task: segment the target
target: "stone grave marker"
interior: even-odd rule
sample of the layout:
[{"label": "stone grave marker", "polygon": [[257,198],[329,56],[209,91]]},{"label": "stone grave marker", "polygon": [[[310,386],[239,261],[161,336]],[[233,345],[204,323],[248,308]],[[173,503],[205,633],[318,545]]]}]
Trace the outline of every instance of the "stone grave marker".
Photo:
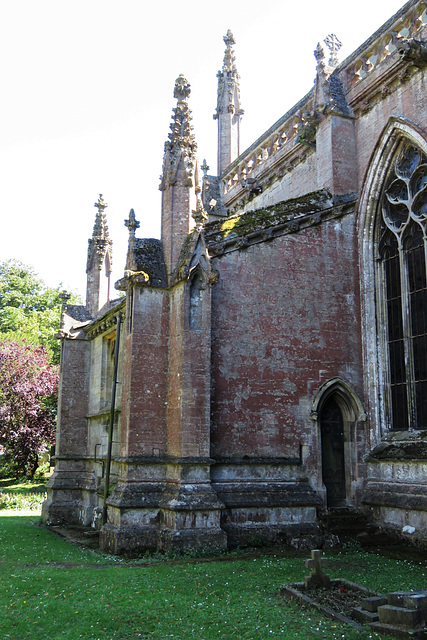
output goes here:
[{"label": "stone grave marker", "polygon": [[311,575],[304,578],[305,588],[308,590],[312,588],[319,587],[330,588],[330,576],[323,571],[323,568],[327,567],[328,562],[327,558],[323,558],[320,550],[311,550],[311,559],[307,559],[305,563],[306,567],[307,568],[311,569]]}]

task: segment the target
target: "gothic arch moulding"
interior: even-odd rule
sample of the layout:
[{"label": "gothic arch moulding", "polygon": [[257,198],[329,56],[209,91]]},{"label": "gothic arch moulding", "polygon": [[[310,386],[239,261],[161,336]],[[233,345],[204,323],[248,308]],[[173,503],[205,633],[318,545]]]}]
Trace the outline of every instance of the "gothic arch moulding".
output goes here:
[{"label": "gothic arch moulding", "polygon": [[381,282],[384,276],[380,273],[379,258],[380,254],[376,223],[385,181],[393,163],[405,142],[427,154],[427,132],[410,120],[402,117],[391,117],[379,138],[371,157],[365,176],[359,203],[358,229],[361,283],[361,301],[365,396],[371,419],[371,444],[378,442],[389,422],[387,415],[386,389],[387,375],[386,356],[380,336],[379,325],[386,320],[381,315]]},{"label": "gothic arch moulding", "polygon": [[362,421],[366,421],[366,415],[359,397],[350,385],[341,378],[335,377],[324,383],[318,390],[312,403],[311,416],[311,420],[317,420],[322,407],[330,397],[335,396],[345,419],[351,422]]},{"label": "gothic arch moulding", "polygon": [[359,431],[367,419],[363,406],[358,395],[349,384],[337,376],[323,384],[318,390],[313,401],[310,418],[314,421],[318,444],[319,466],[321,473],[319,488],[320,492],[324,494],[324,502],[327,507],[340,506],[347,504],[358,505],[363,481],[363,464],[361,460],[361,453],[358,449],[364,439]]},{"label": "gothic arch moulding", "polygon": [[384,179],[389,168],[390,162],[402,140],[406,139],[422,150],[427,151],[427,132],[410,120],[402,117],[391,117],[378,140],[370,160],[362,187],[359,206],[359,230],[362,240],[367,239],[373,241],[376,210]]}]

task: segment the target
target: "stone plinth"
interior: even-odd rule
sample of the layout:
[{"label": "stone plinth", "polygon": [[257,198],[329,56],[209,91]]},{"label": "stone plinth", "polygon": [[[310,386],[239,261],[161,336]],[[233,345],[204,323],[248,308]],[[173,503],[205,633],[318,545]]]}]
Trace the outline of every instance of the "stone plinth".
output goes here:
[{"label": "stone plinth", "polygon": [[427,633],[426,625],[427,617],[427,591],[419,590],[421,591],[395,592],[387,595],[387,604],[378,607],[378,612],[379,620],[371,624],[371,628],[378,632],[383,632],[401,638],[414,638],[427,639]]}]

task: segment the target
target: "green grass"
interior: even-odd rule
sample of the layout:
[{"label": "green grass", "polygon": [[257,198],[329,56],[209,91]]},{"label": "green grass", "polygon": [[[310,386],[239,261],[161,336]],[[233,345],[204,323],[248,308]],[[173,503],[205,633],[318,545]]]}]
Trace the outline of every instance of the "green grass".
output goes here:
[{"label": "green grass", "polygon": [[19,510],[40,511],[42,502],[46,499],[47,495],[45,486],[47,479],[42,479],[30,480],[24,479],[16,480],[8,478],[4,479],[0,479],[0,510]]},{"label": "green grass", "polygon": [[25,479],[22,478],[17,480],[12,478],[0,478],[0,491],[7,493],[19,493],[24,494],[41,492],[45,492],[46,490],[45,486],[48,478],[37,478],[33,480]]},{"label": "green grass", "polygon": [[[306,553],[293,557],[274,552],[252,556],[237,554],[211,559],[186,558],[175,561],[126,560],[85,550],[38,526],[39,516],[2,512],[0,520],[0,640],[37,640],[76,639],[123,640],[141,638],[210,640],[216,638],[243,640],[263,640],[267,638],[363,640],[380,637],[367,631],[362,633],[347,628],[316,613],[280,598],[277,593],[281,584],[301,580],[307,571],[304,567]],[[386,558],[353,547],[333,554],[328,552],[331,577],[344,577],[374,589],[385,591],[426,587],[426,563]]]}]

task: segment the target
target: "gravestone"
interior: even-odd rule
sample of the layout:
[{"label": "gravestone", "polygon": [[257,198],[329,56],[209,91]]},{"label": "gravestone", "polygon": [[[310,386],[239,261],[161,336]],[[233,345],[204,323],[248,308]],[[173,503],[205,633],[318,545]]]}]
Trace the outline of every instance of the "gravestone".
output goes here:
[{"label": "gravestone", "polygon": [[312,570],[310,576],[305,577],[304,581],[306,590],[313,588],[318,587],[330,588],[330,576],[323,571],[323,568],[327,567],[328,562],[327,558],[323,558],[320,550],[311,550],[311,559],[307,559],[305,563],[306,567]]}]

